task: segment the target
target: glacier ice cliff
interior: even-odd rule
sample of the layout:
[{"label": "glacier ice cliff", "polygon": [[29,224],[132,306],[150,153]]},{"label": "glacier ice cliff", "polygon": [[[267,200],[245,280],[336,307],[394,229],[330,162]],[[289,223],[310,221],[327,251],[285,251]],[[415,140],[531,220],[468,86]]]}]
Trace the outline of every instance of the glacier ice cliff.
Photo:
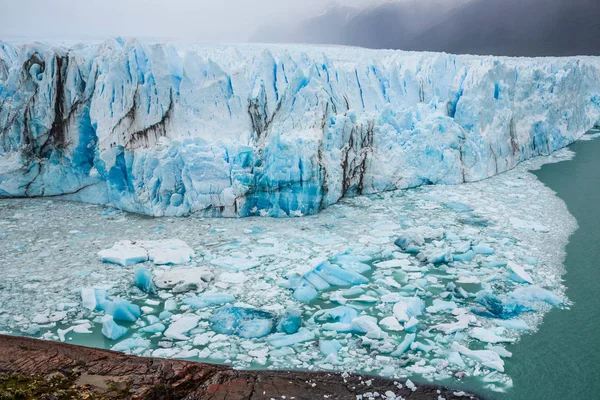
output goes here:
[{"label": "glacier ice cliff", "polygon": [[38,43],[26,44],[0,43],[0,197],[60,196],[64,198],[109,205],[128,211],[157,216],[296,216],[314,213],[346,196],[413,187],[426,184],[455,184],[486,179],[536,155],[546,155],[573,142],[600,121],[600,58],[499,58],[341,48],[290,46],[201,46],[146,43],[116,39],[102,43],[65,46]]}]

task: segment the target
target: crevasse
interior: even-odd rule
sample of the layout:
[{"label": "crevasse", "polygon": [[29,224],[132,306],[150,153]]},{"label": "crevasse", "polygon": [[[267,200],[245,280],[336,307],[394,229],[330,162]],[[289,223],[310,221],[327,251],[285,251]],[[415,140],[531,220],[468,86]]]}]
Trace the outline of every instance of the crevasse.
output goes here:
[{"label": "crevasse", "polygon": [[17,45],[0,42],[0,197],[53,196],[108,205],[133,212],[157,216],[296,216],[312,214],[346,196],[413,187],[425,184],[456,184],[484,179],[505,171],[534,156],[548,154],[573,142],[600,120],[600,57],[526,59],[466,56],[332,47],[274,46],[195,46],[144,43],[117,39],[97,44],[78,44],[69,47],[38,43]]}]

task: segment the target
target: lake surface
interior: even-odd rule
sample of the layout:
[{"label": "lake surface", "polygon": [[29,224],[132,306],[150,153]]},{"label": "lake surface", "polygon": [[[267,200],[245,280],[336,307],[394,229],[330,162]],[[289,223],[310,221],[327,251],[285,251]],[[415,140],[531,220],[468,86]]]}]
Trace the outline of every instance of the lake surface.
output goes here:
[{"label": "lake surface", "polygon": [[569,147],[577,155],[572,160],[554,164],[546,164],[538,171],[534,172],[541,181],[555,192],[567,205],[570,212],[577,220],[579,228],[572,236],[567,248],[565,284],[567,288],[566,294],[573,304],[570,310],[554,310],[547,314],[538,332],[533,335],[523,336],[518,344],[512,347],[513,358],[507,371],[514,379],[514,391],[502,397],[513,399],[600,399],[600,281],[599,277],[600,263],[600,155],[600,139],[590,141],[580,141]]}]

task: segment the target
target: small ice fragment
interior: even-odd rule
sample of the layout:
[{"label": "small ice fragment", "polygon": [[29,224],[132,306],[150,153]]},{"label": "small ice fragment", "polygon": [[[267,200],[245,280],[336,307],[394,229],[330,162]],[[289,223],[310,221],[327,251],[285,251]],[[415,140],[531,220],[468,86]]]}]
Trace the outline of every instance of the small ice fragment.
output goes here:
[{"label": "small ice fragment", "polygon": [[504,372],[504,362],[496,352],[489,350],[471,350],[466,347],[454,342],[452,347],[461,354],[467,357],[475,360],[479,362],[484,366],[488,368],[496,370],[500,372]]},{"label": "small ice fragment", "polygon": [[491,343],[514,342],[515,339],[502,337],[497,335],[491,331],[483,328],[473,328],[469,334],[472,337],[482,342]]},{"label": "small ice fragment", "polygon": [[342,347],[342,346],[337,340],[333,339],[334,340],[320,340],[319,343],[319,348],[322,354],[326,356],[328,356],[331,354],[337,354],[338,352]]},{"label": "small ice fragment", "polygon": [[153,261],[155,265],[177,265],[189,263],[195,254],[194,252],[186,243],[179,239],[168,239],[164,240],[150,241],[141,242],[141,245],[147,249],[149,260]]},{"label": "small ice fragment", "polygon": [[409,232],[407,231],[400,235],[399,238],[395,241],[395,245],[399,247],[404,251],[410,253],[415,253],[415,254],[419,252],[419,248],[425,244],[425,240],[421,234],[414,232]]},{"label": "small ice fragment", "polygon": [[404,324],[404,330],[406,330],[408,332],[414,333],[416,330],[417,326],[419,322],[416,318],[411,316],[409,320]]},{"label": "small ice fragment", "polygon": [[291,346],[300,343],[314,340],[315,334],[311,331],[305,328],[301,328],[296,334],[289,335],[282,333],[275,334],[269,337],[267,340],[270,344],[277,348]]},{"label": "small ice fragment", "polygon": [[229,256],[215,259],[210,261],[211,264],[215,266],[235,272],[246,271],[258,267],[261,263],[260,261],[252,259],[231,257]]},{"label": "small ice fragment", "polygon": [[562,304],[564,299],[547,290],[536,286],[530,286],[528,287],[522,287],[515,290],[509,296],[518,304],[524,306],[530,306],[537,302],[544,302],[553,306],[558,306]]},{"label": "small ice fragment", "polygon": [[101,304],[101,309],[104,310],[107,314],[112,315],[115,320],[121,321],[125,321],[134,322],[140,317],[141,313],[140,307],[127,301],[122,299],[117,298],[111,301],[106,301]]},{"label": "small ice fragment", "polygon": [[182,293],[190,291],[201,291],[205,289],[206,283],[211,281],[215,278],[213,274],[208,268],[196,267],[175,267],[157,274],[154,280],[154,284],[161,289],[167,289],[171,290],[175,293]]},{"label": "small ice fragment", "polygon": [[198,296],[190,297],[183,300],[183,303],[189,305],[194,308],[203,308],[216,305],[221,305],[233,302],[235,301],[235,297],[233,295],[222,293],[206,293]]},{"label": "small ice fragment", "polygon": [[447,358],[449,363],[456,365],[463,368],[466,366],[464,361],[460,355],[461,354],[456,351],[454,351],[449,353]]},{"label": "small ice fragment", "polygon": [[477,254],[488,255],[494,254],[494,249],[487,244],[482,242],[480,242],[480,243],[473,247],[472,246],[472,250]]},{"label": "small ice fragment", "polygon": [[197,326],[200,317],[193,315],[185,315],[170,325],[166,331],[165,330],[164,336],[171,339],[180,340],[186,340],[190,339],[185,334]]},{"label": "small ice fragment", "polygon": [[300,284],[295,290],[293,294],[293,298],[299,301],[304,303],[308,303],[317,298],[319,295],[318,291],[309,283],[304,279]]},{"label": "small ice fragment", "polygon": [[117,340],[123,336],[127,333],[127,328],[121,326],[115,323],[113,317],[109,315],[105,315],[102,319],[102,334],[109,339],[113,340]]},{"label": "small ice fragment", "polygon": [[176,309],[177,308],[177,304],[175,300],[171,299],[167,299],[169,300],[166,300],[164,306],[164,310],[168,311],[172,311]]},{"label": "small ice fragment", "polygon": [[511,262],[509,262],[508,265],[511,271],[510,279],[516,282],[521,283],[526,283],[531,284],[533,283],[533,279],[529,273],[525,271],[525,269],[521,266]]},{"label": "small ice fragment", "polygon": [[114,345],[110,350],[120,352],[128,351],[132,350],[136,348],[149,348],[151,344],[150,340],[143,339],[139,338],[128,338]]},{"label": "small ice fragment", "polygon": [[395,351],[391,353],[392,356],[397,357],[398,357],[405,353],[410,347],[415,340],[416,338],[416,334],[412,333],[410,333],[405,336],[403,340],[396,349]]},{"label": "small ice fragment", "polygon": [[93,288],[83,288],[81,292],[83,307],[89,310],[100,310],[101,304],[108,300],[107,295],[105,289]]},{"label": "small ice fragment", "polygon": [[381,332],[381,328],[378,326],[376,318],[371,316],[363,315],[352,320],[351,327],[352,332],[358,334],[368,334],[372,332],[377,333]]},{"label": "small ice fragment", "polygon": [[433,301],[433,305],[429,307],[426,308],[427,312],[432,313],[437,313],[443,311],[449,311],[453,310],[457,308],[457,304],[453,301],[445,301],[438,299],[434,299]]},{"label": "small ice fragment", "polygon": [[155,333],[159,333],[163,332],[166,328],[165,324],[159,323],[155,323],[140,329],[141,332],[154,334]]},{"label": "small ice fragment", "polygon": [[133,286],[137,287],[144,292],[150,294],[155,294],[156,290],[153,282],[151,272],[145,267],[141,266],[136,268],[134,272]]},{"label": "small ice fragment", "polygon": [[330,284],[336,286],[345,286],[365,284],[370,281],[362,275],[355,272],[343,269],[328,262],[323,262],[316,267],[313,271]]},{"label": "small ice fragment", "polygon": [[495,346],[491,344],[489,344],[485,346],[488,349],[495,352],[496,353],[500,356],[504,358],[510,358],[512,357],[512,353],[503,347],[501,346]]},{"label": "small ice fragment", "polygon": [[268,312],[264,311],[238,307],[226,306],[216,311],[210,319],[212,329],[217,333],[229,335],[235,335],[245,338],[260,338],[268,335],[273,331],[275,324],[275,319],[274,315]]},{"label": "small ice fragment", "polygon": [[392,316],[384,318],[380,322],[379,320],[379,325],[390,331],[401,331],[405,329],[402,326],[396,318]]},{"label": "small ice fragment", "polygon": [[495,320],[495,323],[500,326],[505,328],[510,329],[525,331],[530,330],[530,328],[528,324],[524,321],[520,319],[512,319],[508,320]]},{"label": "small ice fragment", "polygon": [[123,266],[129,266],[148,261],[148,254],[147,250],[134,242],[130,241],[121,241],[114,244],[112,248],[100,251],[98,254],[100,258],[103,262],[115,264]]},{"label": "small ice fragment", "polygon": [[288,334],[293,334],[298,331],[302,324],[302,311],[297,309],[288,309],[280,318],[277,325],[277,332],[284,332]]},{"label": "small ice fragment", "polygon": [[453,254],[453,257],[454,261],[459,261],[468,262],[473,260],[475,256],[475,253],[471,250],[470,250],[465,253],[461,254]]}]

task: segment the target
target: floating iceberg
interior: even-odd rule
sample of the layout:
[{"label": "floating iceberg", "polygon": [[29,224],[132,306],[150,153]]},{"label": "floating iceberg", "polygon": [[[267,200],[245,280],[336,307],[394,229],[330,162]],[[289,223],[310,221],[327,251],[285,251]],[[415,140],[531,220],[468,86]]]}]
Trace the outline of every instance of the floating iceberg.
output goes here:
[{"label": "floating iceberg", "polygon": [[272,332],[275,326],[275,316],[268,312],[238,307],[223,307],[216,311],[211,318],[211,327],[215,332],[228,335],[236,335],[245,338],[260,338],[266,336]]},{"label": "floating iceberg", "polygon": [[128,329],[115,323],[113,317],[109,315],[105,315],[102,319],[102,334],[109,339],[113,340],[117,340],[123,336],[127,333]]},{"label": "floating iceberg", "polygon": [[98,255],[103,262],[117,264],[123,266],[129,266],[148,261],[152,261],[155,265],[172,265],[185,264],[190,262],[194,255],[194,251],[184,242],[178,239],[165,239],[167,240],[147,241],[132,241],[126,240],[115,243],[112,248],[100,251]]},{"label": "floating iceberg", "polygon": [[[314,213],[346,197],[431,184],[454,184],[481,180],[507,170],[532,157],[546,155],[573,142],[600,120],[600,76],[597,57],[533,59],[465,56],[335,47],[323,48],[296,46],[191,46],[116,40],[68,47],[38,43],[15,45],[0,43],[0,171],[0,196],[63,196],[68,199],[106,204],[119,209],[157,216],[300,216]],[[446,209],[466,214],[469,209],[459,201],[445,201]],[[135,262],[135,257],[117,261]]]}]

